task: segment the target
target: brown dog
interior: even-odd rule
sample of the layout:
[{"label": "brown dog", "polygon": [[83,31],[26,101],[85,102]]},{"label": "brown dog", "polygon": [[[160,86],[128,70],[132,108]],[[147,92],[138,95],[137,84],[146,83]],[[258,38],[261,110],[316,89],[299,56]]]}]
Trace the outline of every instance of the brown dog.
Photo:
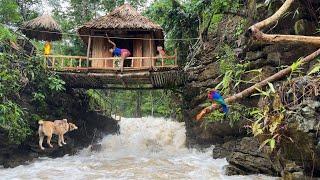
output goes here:
[{"label": "brown dog", "polygon": [[39,127],[38,131],[39,135],[39,145],[42,150],[46,149],[42,146],[43,141],[45,136],[47,136],[47,143],[51,148],[53,147],[51,143],[50,142],[53,134],[59,135],[58,144],[61,148],[62,144],[66,144],[64,140],[64,134],[69,131],[72,131],[78,129],[78,128],[75,124],[67,122],[67,119],[62,119],[64,120],[55,120],[54,122],[41,120],[37,123],[39,123]]}]

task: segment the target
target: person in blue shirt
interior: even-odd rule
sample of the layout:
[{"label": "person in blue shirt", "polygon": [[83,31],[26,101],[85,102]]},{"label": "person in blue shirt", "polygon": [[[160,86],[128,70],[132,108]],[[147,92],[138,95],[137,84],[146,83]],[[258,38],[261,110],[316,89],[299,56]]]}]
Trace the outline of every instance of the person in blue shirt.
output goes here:
[{"label": "person in blue shirt", "polygon": [[124,60],[131,55],[130,51],[127,49],[125,49],[117,48],[115,43],[109,39],[108,35],[107,38],[108,36],[108,41],[111,45],[112,44],[113,47],[109,49],[109,53],[110,51],[114,57],[121,57],[120,62],[120,68],[121,72],[123,72],[124,64]]}]

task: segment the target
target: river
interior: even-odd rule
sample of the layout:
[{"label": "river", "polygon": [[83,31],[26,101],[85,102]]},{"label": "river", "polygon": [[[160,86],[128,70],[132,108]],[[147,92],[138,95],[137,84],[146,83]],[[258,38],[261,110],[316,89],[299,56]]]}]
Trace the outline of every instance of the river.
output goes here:
[{"label": "river", "polygon": [[28,165],[24,165],[9,169],[0,169],[0,179],[55,179],[53,180],[68,179],[86,180],[93,179],[207,179],[222,179],[226,180],[231,179],[272,179],[272,178],[260,175],[258,176],[225,176],[223,166],[227,164],[226,159],[211,159],[212,147],[200,152],[194,149],[187,149],[185,146],[186,137],[184,123],[181,123],[161,118],[155,118],[148,117],[144,118],[132,118],[128,119],[124,118],[119,122],[120,126],[120,135],[108,135],[101,140],[102,148],[101,152],[91,152],[89,148],[80,151],[77,155],[71,156],[67,155],[63,157],[54,159],[48,158],[41,158]]}]

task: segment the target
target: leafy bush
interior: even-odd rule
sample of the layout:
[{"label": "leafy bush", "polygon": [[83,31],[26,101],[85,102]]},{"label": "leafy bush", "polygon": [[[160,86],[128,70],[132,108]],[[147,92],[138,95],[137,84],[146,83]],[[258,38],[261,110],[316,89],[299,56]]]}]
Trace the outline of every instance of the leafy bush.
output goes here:
[{"label": "leafy bush", "polygon": [[266,91],[258,90],[261,97],[263,97],[264,104],[262,109],[255,109],[250,113],[257,119],[248,127],[251,129],[251,133],[261,141],[260,149],[264,147],[265,145],[269,144],[270,150],[273,152],[277,144],[280,144],[283,138],[292,141],[292,139],[286,135],[287,130],[287,126],[285,120],[285,109],[281,102],[280,96],[276,92],[272,84],[269,82],[269,89]]},{"label": "leafy bush", "polygon": [[[2,52],[0,55],[0,129],[7,135],[8,139],[11,143],[19,144],[32,132],[29,126],[30,122],[34,120],[35,114],[30,114],[27,109],[25,109],[19,105],[20,99],[20,94],[23,92],[32,97],[32,103],[38,104],[37,105],[42,111],[41,107],[45,107],[46,101],[46,97],[55,95],[55,93],[65,90],[64,83],[57,75],[54,75],[44,69],[41,63],[43,62],[41,58],[36,56],[30,57],[24,55],[17,51],[12,50],[9,42],[15,42],[15,35],[9,30],[2,26],[0,28],[0,45],[2,48]],[[28,93],[23,91],[28,88]]]},{"label": "leafy bush", "polygon": [[218,110],[216,110],[211,113],[205,118],[205,122],[208,124],[209,123],[221,121],[229,121],[230,126],[232,126],[237,122],[244,119],[247,119],[253,116],[251,114],[252,109],[240,104],[232,104],[232,106],[229,106],[229,110],[228,114],[225,115],[222,111]]},{"label": "leafy bush", "polygon": [[223,78],[221,82],[217,85],[215,89],[220,89],[223,94],[228,94],[231,89],[234,89],[242,82],[241,77],[242,74],[245,73],[245,65],[240,64],[237,62],[236,56],[233,50],[229,45],[225,44],[225,45],[221,47],[219,54],[216,58],[219,60],[219,64],[220,74],[223,74]]},{"label": "leafy bush", "polygon": [[31,132],[28,123],[24,118],[24,114],[25,114],[21,108],[16,104],[11,101],[8,101],[4,103],[0,103],[0,127],[5,130],[8,134],[9,140],[11,143],[15,143],[18,144],[26,138]]},{"label": "leafy bush", "polygon": [[59,77],[55,75],[50,75],[52,76],[48,77],[48,82],[49,88],[50,90],[58,92],[61,91],[65,90],[65,86],[64,88],[65,83],[64,81],[59,78]]}]

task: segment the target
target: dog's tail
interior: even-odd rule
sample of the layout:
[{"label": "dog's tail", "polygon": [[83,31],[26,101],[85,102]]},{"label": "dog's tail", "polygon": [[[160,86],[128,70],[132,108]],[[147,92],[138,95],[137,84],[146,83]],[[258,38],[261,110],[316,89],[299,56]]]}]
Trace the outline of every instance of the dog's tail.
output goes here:
[{"label": "dog's tail", "polygon": [[41,121],[38,121],[38,123],[40,126],[43,125],[44,121],[43,120],[39,120]]}]

